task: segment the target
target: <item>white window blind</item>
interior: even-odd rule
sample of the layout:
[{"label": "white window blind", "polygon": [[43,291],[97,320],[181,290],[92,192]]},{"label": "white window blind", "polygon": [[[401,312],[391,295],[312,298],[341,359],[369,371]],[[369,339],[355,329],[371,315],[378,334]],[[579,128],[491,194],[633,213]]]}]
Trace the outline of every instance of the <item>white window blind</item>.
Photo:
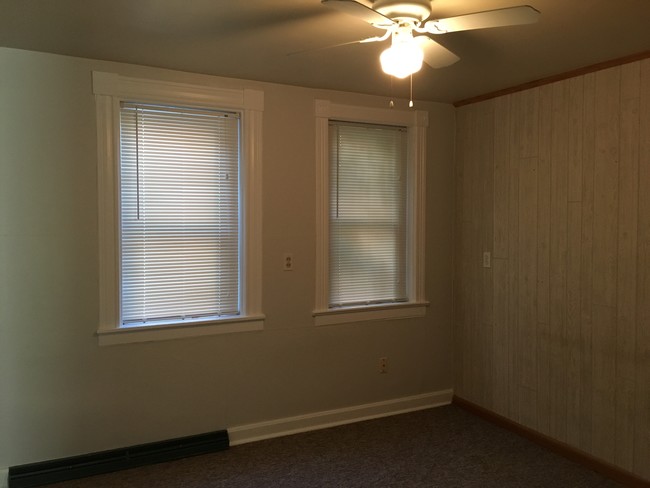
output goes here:
[{"label": "white window blind", "polygon": [[122,103],[120,112],[121,254],[121,320],[123,325],[153,325],[157,323],[206,320],[211,317],[239,315],[239,114],[216,111]]},{"label": "white window blind", "polygon": [[407,132],[405,128],[399,127],[359,124],[331,121],[329,130],[330,156],[330,212],[329,273],[330,279],[329,308],[369,304],[393,303],[407,301],[406,272],[406,190]]}]

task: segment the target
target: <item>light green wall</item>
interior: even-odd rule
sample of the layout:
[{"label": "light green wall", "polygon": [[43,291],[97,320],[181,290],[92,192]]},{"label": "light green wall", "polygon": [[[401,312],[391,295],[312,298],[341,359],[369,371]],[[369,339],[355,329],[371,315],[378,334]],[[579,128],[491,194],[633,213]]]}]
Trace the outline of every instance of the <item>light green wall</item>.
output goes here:
[{"label": "light green wall", "polygon": [[[386,98],[235,80],[2,48],[0,52],[0,384],[0,467],[8,466],[160,440],[244,424],[442,390],[452,387],[451,354],[451,286],[454,108],[446,104],[419,103],[417,108],[429,111],[427,178],[427,298],[432,302],[424,318],[313,327],[311,313],[314,299],[315,227],[314,98],[327,98],[334,102],[386,107]],[[263,306],[267,317],[265,331],[99,348],[95,334],[98,312],[98,268],[95,110],[91,84],[91,70],[111,71],[126,75],[237,88],[261,88],[265,94],[263,172]],[[378,375],[376,363],[380,356],[390,357],[390,374]],[[294,253],[295,271],[282,271],[282,254]]]}]

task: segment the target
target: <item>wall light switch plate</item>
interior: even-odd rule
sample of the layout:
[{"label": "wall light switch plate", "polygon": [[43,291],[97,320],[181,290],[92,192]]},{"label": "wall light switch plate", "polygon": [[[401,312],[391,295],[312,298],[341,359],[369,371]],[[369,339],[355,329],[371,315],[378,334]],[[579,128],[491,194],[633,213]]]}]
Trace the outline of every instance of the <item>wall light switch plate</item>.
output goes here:
[{"label": "wall light switch plate", "polygon": [[490,268],[491,266],[491,253],[488,251],[487,251],[483,253],[483,267],[486,268]]}]

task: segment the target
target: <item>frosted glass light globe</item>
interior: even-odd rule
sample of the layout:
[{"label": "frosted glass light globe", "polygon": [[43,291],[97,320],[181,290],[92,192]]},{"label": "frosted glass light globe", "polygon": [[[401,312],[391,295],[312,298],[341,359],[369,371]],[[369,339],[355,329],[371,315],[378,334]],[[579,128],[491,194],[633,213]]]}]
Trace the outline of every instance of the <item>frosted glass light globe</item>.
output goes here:
[{"label": "frosted glass light globe", "polygon": [[395,39],[392,46],[382,52],[380,59],[381,66],[383,71],[388,74],[400,78],[404,78],[420,70],[423,62],[423,53],[421,49],[412,38],[405,40],[399,40]]}]

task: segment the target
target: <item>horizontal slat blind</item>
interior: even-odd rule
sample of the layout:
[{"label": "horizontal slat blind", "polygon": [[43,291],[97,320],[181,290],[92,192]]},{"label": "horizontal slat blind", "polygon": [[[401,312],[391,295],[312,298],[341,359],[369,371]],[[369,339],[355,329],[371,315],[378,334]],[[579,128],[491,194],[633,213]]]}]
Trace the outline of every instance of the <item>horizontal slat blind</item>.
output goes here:
[{"label": "horizontal slat blind", "polygon": [[407,301],[406,278],[406,169],[407,145],[406,128],[355,124],[333,121],[330,125],[330,217],[329,270],[330,276],[329,307],[338,307]]},{"label": "horizontal slat blind", "polygon": [[230,316],[239,314],[239,119],[237,114],[221,112],[123,103],[121,107],[121,169],[121,303],[122,325],[152,325],[158,323],[198,320],[216,316]]}]

